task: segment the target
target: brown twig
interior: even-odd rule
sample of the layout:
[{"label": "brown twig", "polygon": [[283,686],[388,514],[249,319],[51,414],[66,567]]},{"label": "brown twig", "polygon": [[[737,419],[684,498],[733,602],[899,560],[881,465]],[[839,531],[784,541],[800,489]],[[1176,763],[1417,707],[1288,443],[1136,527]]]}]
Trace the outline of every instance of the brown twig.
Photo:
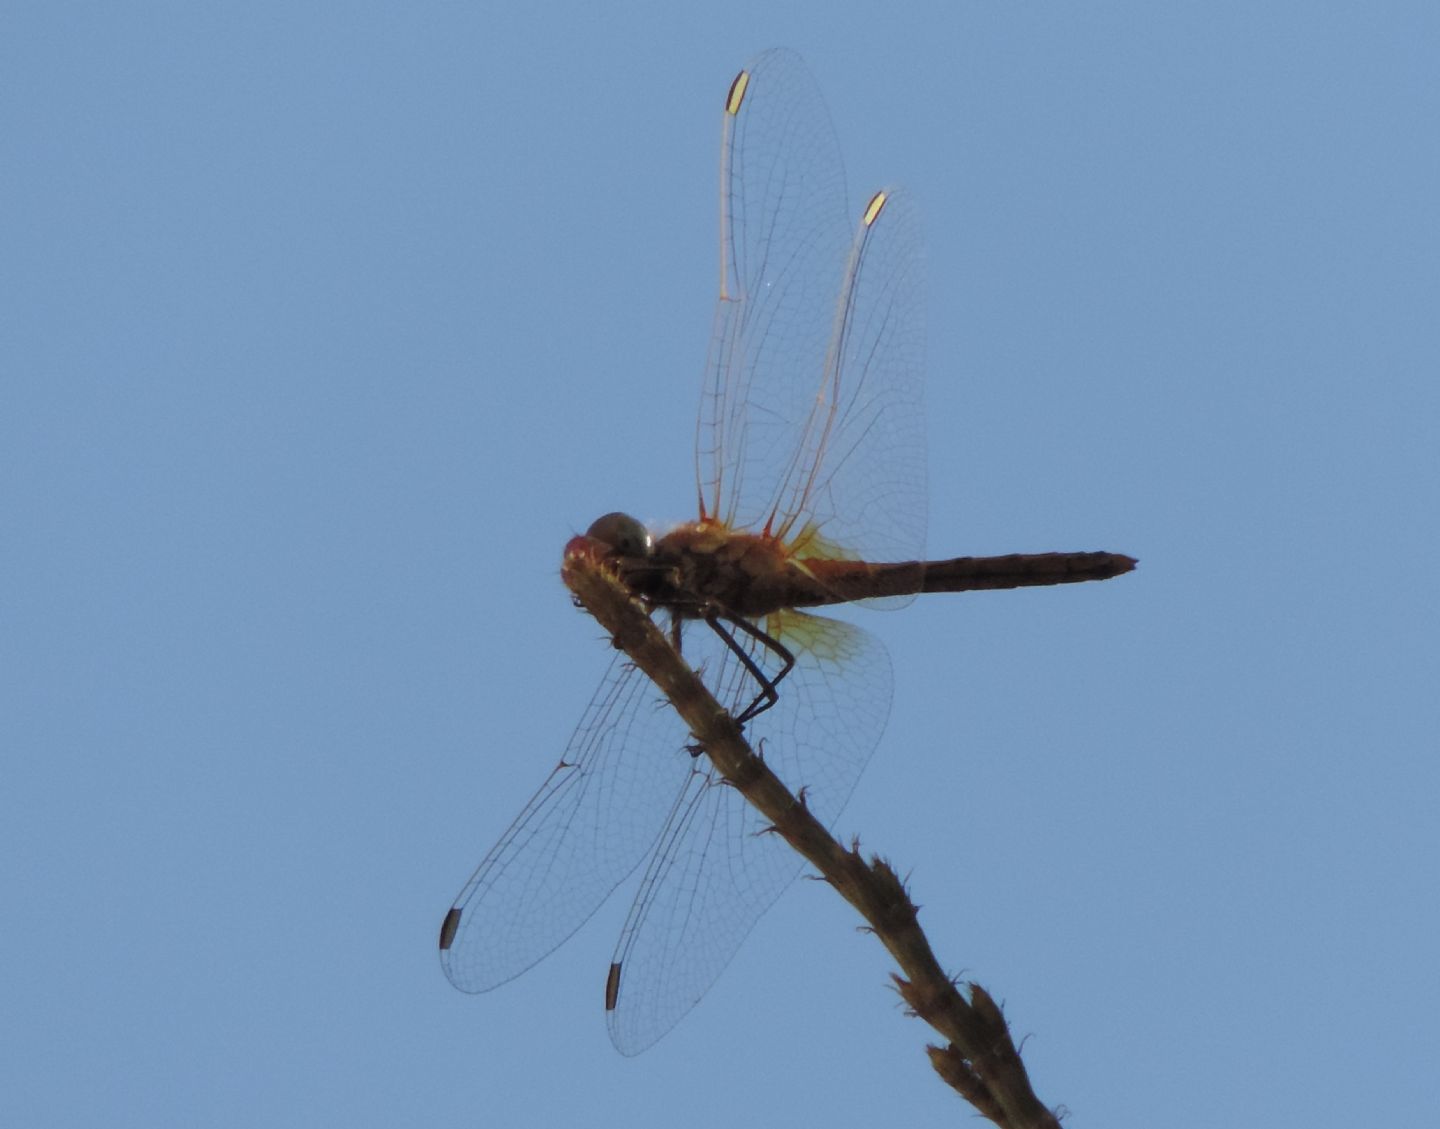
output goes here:
[{"label": "brown twig", "polygon": [[983,1115],[1005,1129],[1058,1129],[1058,1118],[1037,1099],[999,1007],[982,987],[967,982],[968,1000],[939,964],[917,920],[917,910],[891,865],[876,856],[866,861],[855,848],[844,849],[748,746],[738,725],[675,650],[644,607],[613,574],[591,541],[578,537],[568,546],[561,574],[568,587],[623,651],[663,692],[719,771],[861,914],[898,963],[903,974],[893,978],[908,1007],[949,1041],[947,1046],[927,1048],[935,1070]]}]

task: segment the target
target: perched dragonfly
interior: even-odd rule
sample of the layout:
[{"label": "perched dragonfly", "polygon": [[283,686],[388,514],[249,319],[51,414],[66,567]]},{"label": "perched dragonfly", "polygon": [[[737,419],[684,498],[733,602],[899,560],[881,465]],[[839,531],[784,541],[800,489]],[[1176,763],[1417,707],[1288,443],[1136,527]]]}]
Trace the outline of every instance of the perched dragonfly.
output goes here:
[{"label": "perched dragonfly", "polygon": [[[923,561],[926,516],[922,397],[923,298],[920,232],[909,198],[894,188],[873,195],[855,223],[849,211],[838,145],[817,87],[797,56],[780,50],[764,53],[735,77],[724,106],[720,178],[720,291],[695,443],[699,517],[658,537],[623,513],[603,516],[568,549],[601,555],[633,594],[668,620],[672,640],[778,774],[825,824],[836,818],[881,737],[893,695],[889,656],[875,636],[847,623],[799,609],[855,601],[896,607],[917,594],[1105,579],[1132,569],[1133,559],[1112,553],[1057,553]],[[440,949],[445,974],[462,991],[484,992],[524,972],[575,932],[623,880],[646,864],[607,978],[605,1002],[611,1039],[622,1053],[638,1054],[671,1028],[709,989],[761,915],[803,868],[801,860],[720,776],[642,673],[617,653],[556,768],[468,881],[441,926]]]}]

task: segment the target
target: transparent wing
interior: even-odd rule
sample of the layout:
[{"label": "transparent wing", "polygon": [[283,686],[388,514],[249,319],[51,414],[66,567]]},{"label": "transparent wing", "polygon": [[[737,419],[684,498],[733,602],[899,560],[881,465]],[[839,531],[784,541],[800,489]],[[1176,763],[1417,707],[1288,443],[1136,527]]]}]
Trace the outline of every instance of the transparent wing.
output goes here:
[{"label": "transparent wing", "polygon": [[[856,230],[837,302],[834,329],[819,387],[811,397],[792,460],[778,480],[775,533],[796,545],[796,556],[844,554],[881,562],[923,558],[928,517],[923,416],[924,322],[923,251],[917,212],[910,197],[897,188],[873,196]],[[872,602],[893,605],[909,601],[903,598]]]},{"label": "transparent wing", "polygon": [[761,56],[736,79],[725,110],[721,171],[721,287],[697,433],[697,465],[702,513],[737,528],[772,531],[794,544],[796,555],[848,556],[881,561],[922,557],[927,517],[922,393],[924,324],[922,244],[915,207],[901,191],[876,194],[857,227],[846,203],[842,160],[823,102],[802,62],[790,52],[773,51]]},{"label": "transparent wing", "polygon": [[570,937],[637,866],[654,843],[691,768],[686,727],[646,677],[617,653],[555,770],[479,866],[458,897],[441,932],[441,962],[447,976],[456,987],[469,992],[484,992],[521,974]]},{"label": "transparent wing", "polygon": [[795,429],[817,387],[849,245],[851,227],[841,154],[822,96],[798,55],[777,49],[759,56],[735,79],[724,111],[720,176],[720,288],[697,434],[697,469],[703,514],[739,528],[761,529],[769,516],[770,494],[779,478],[774,469],[795,451]]},{"label": "transparent wing", "polygon": [[[804,866],[803,861],[781,838],[767,832],[768,823],[701,756],[692,760],[688,785],[671,809],[661,840],[648,866],[616,950],[612,970],[613,1006],[607,1015],[612,1041],[623,1054],[634,1055],[650,1046],[692,1008],[727,965],[754,924]],[[891,667],[884,646],[870,634],[839,621],[792,611],[770,617],[763,626],[794,652],[797,664],[781,684],[778,703],[747,724],[747,737],[791,790],[804,789],[806,803],[821,821],[830,824],[844,807],[884,728],[892,695]],[[756,682],[704,624],[687,628],[685,653],[720,702],[733,712],[745,708],[756,694]],[[736,638],[762,669],[775,670],[777,662],[763,645],[742,635]]]}]

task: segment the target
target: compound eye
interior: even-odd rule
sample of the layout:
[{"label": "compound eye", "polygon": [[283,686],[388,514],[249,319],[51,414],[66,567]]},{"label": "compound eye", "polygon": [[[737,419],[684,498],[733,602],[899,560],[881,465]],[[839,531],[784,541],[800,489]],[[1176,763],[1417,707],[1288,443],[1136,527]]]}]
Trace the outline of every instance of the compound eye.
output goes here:
[{"label": "compound eye", "polygon": [[647,528],[636,519],[624,513],[612,512],[594,521],[586,532],[586,536],[602,543],[618,556],[642,558],[650,556],[653,546],[653,539]]}]

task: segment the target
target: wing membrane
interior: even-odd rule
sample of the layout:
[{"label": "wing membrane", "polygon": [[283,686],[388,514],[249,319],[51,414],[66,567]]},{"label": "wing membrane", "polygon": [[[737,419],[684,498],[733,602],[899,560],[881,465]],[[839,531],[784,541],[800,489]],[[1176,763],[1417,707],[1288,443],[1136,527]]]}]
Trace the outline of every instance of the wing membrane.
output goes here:
[{"label": "wing membrane", "polygon": [[760,56],[733,85],[725,109],[721,169],[721,286],[697,432],[697,468],[702,515],[751,531],[771,530],[794,544],[796,554],[900,561],[923,556],[926,519],[923,411],[923,265],[918,217],[906,194],[893,190],[874,196],[857,227],[847,206],[839,146],[815,83],[795,54],[776,50]]},{"label": "wing membrane", "polygon": [[[724,969],[756,922],[803,868],[803,861],[703,757],[695,758],[687,786],[673,807],[623,930],[612,965],[613,1006],[608,1014],[611,1038],[622,1054],[638,1054],[658,1039],[692,1008]],[[848,799],[883,730],[891,698],[891,667],[883,645],[870,634],[836,620],[787,611],[764,624],[794,652],[797,665],[781,685],[778,703],[746,726],[750,741],[792,790],[804,789],[806,803],[821,822],[832,823]],[[686,654],[721,703],[734,712],[750,702],[757,689],[739,661],[702,625],[692,625],[686,637]],[[737,640],[763,669],[773,668],[773,656],[757,641],[741,635]]]},{"label": "wing membrane", "polygon": [[731,88],[724,115],[720,179],[720,287],[697,436],[697,467],[702,514],[739,528],[763,528],[776,479],[772,469],[794,450],[796,426],[817,386],[850,239],[843,162],[827,110],[812,77],[795,54],[778,49],[757,57]]},{"label": "wing membrane", "polygon": [[641,862],[664,825],[669,810],[690,771],[686,727],[645,676],[617,654],[555,770],[479,866],[461,892],[447,919],[441,954],[444,971],[454,985],[467,992],[484,992],[521,974],[570,937]]},{"label": "wing membrane", "polygon": [[[918,216],[910,196],[897,188],[874,195],[856,230],[837,301],[833,331],[819,387],[798,436],[795,455],[777,485],[777,534],[788,540],[798,537],[797,556],[831,554],[833,545],[861,559],[891,561],[923,558],[927,521],[923,394],[924,335],[923,258]],[[808,527],[819,535],[812,555],[803,541]]]}]

